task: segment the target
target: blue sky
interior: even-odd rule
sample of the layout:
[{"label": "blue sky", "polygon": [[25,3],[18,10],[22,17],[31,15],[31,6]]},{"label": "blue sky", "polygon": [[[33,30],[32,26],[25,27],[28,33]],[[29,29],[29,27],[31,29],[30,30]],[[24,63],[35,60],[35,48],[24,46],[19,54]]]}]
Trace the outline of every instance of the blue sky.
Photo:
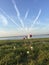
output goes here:
[{"label": "blue sky", "polygon": [[0,36],[14,36],[17,35],[15,36],[20,35],[30,34],[30,33],[34,35],[35,34],[49,34],[49,0],[0,0]]}]

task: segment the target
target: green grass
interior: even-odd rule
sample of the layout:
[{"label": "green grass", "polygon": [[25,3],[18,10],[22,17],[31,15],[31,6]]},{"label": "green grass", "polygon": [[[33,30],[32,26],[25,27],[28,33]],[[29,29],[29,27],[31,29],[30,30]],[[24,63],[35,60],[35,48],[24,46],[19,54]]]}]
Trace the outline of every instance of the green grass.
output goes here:
[{"label": "green grass", "polygon": [[[38,39],[33,39],[19,40],[0,40],[0,65],[49,65],[49,38],[40,38]],[[32,50],[31,48],[32,46]],[[28,52],[30,53],[27,53]]]}]

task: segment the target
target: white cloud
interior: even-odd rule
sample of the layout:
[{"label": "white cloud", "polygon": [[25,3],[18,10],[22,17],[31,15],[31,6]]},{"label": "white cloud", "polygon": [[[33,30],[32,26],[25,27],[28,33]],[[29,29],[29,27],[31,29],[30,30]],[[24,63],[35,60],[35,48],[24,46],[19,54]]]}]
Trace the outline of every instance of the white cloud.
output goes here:
[{"label": "white cloud", "polygon": [[5,16],[1,14],[0,17],[0,22],[5,26],[9,25],[8,24],[8,22]]},{"label": "white cloud", "polygon": [[17,28],[21,27],[14,21],[15,20],[11,18],[4,10],[0,8],[0,10],[2,13],[3,14],[8,18],[17,26],[19,27]]}]

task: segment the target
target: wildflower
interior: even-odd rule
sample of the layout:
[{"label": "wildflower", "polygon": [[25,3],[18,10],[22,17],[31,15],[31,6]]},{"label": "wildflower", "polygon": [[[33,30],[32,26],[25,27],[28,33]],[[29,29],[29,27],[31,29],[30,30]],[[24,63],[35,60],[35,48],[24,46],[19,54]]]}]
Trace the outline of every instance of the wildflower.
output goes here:
[{"label": "wildflower", "polygon": [[15,49],[16,49],[15,45],[14,48]]},{"label": "wildflower", "polygon": [[32,51],[33,49],[32,45],[31,47],[30,47]]},{"label": "wildflower", "polygon": [[29,51],[27,51],[27,54],[29,54]]}]

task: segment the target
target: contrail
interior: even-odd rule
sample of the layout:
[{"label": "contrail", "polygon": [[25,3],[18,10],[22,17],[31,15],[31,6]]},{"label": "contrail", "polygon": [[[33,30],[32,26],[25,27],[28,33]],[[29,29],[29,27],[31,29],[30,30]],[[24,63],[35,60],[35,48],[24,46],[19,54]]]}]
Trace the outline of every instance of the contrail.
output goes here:
[{"label": "contrail", "polygon": [[34,24],[35,24],[39,17],[41,13],[41,9],[40,9],[38,14],[34,21],[33,20],[33,24],[31,25],[31,29]]},{"label": "contrail", "polygon": [[24,19],[25,20],[28,16],[29,10],[27,11],[26,12]]},{"label": "contrail", "polygon": [[23,28],[24,28],[24,24],[22,19],[21,19],[19,10],[18,9],[17,5],[16,5],[14,0],[12,0],[12,2],[16,11],[17,15],[18,18]]},{"label": "contrail", "polygon": [[4,10],[0,8],[0,9],[3,13],[4,14],[12,21],[15,25],[19,27],[19,26],[12,18],[8,16]]}]

